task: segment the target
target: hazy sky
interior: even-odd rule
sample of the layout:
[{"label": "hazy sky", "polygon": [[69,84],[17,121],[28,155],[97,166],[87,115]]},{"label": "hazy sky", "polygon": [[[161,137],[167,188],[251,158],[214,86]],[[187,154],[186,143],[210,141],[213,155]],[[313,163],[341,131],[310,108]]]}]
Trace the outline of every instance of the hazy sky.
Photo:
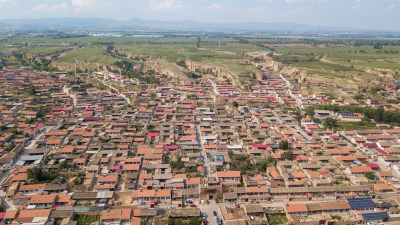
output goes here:
[{"label": "hazy sky", "polygon": [[268,22],[272,23],[281,22],[289,22],[316,25],[375,29],[400,31],[400,0],[0,0],[0,19],[19,18],[75,17],[94,17],[120,19],[128,19],[135,18],[147,20],[187,20],[209,22]]}]

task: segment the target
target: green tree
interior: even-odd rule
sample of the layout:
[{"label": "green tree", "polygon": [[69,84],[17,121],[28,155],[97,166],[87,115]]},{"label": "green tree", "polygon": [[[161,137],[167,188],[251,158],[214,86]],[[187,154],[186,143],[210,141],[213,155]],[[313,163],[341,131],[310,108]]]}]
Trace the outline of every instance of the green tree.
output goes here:
[{"label": "green tree", "polygon": [[373,46],[374,49],[382,49],[382,44],[380,43],[375,43]]},{"label": "green tree", "polygon": [[181,220],[183,219],[178,219],[175,221],[175,225],[184,225],[183,221]]},{"label": "green tree", "polygon": [[239,106],[238,102],[235,101],[232,103],[235,108],[237,108]]},{"label": "green tree", "polygon": [[329,118],[326,118],[324,122],[324,126],[325,126],[330,129],[332,129],[336,126],[337,122],[337,120],[331,117],[327,117]]},{"label": "green tree", "polygon": [[[384,111],[383,107],[379,107],[376,111],[375,114],[374,119],[376,122],[380,122],[384,121],[384,117],[385,109]],[[388,117],[387,115],[386,117]]]},{"label": "green tree", "polygon": [[231,159],[234,155],[234,154],[232,150],[230,150],[228,151],[228,155]]},{"label": "green tree", "polygon": [[150,123],[147,127],[147,130],[150,132],[155,131],[155,125],[151,124]]},{"label": "green tree", "polygon": [[47,172],[43,171],[40,167],[34,167],[32,168],[27,170],[28,180],[32,181],[32,183],[41,183],[50,182],[57,178],[58,175],[57,172]]},{"label": "green tree", "polygon": [[189,222],[188,225],[201,225],[202,223],[202,219],[198,217],[196,217],[192,218]]},{"label": "green tree", "polygon": [[365,175],[365,177],[369,179],[369,180],[373,180],[374,178],[374,173],[372,172],[366,172]]},{"label": "green tree", "polygon": [[290,144],[289,144],[288,140],[282,140],[281,142],[280,140],[279,147],[280,149],[284,150],[288,150],[290,148]]},{"label": "green tree", "polygon": [[28,169],[27,171],[27,175],[28,179],[31,179],[35,181],[39,181],[43,179],[43,173],[42,169],[41,169],[38,167],[33,167],[32,169]]},{"label": "green tree", "polygon": [[283,153],[281,157],[283,160],[287,160],[292,161],[295,157],[292,151],[287,151]]},{"label": "green tree", "polygon": [[170,164],[172,169],[180,170],[181,169],[184,167],[184,163],[182,161],[182,157],[180,156],[178,156],[176,161],[171,161],[171,163]]},{"label": "green tree", "polygon": [[63,169],[63,168],[67,168],[68,164],[66,160],[65,160],[61,163],[60,164],[60,168]]},{"label": "green tree", "polygon": [[273,157],[269,156],[266,160],[262,161],[259,165],[256,166],[259,172],[261,173],[265,172],[268,166],[272,166],[274,165],[276,161]]},{"label": "green tree", "polygon": [[276,161],[275,158],[274,158],[271,156],[269,156],[266,161],[267,165],[269,166],[274,165]]}]

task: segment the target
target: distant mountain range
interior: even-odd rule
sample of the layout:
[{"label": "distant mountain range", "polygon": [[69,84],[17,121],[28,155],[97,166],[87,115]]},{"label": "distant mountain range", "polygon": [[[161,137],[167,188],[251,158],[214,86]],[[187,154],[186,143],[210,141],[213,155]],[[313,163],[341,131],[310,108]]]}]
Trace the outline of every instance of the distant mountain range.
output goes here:
[{"label": "distant mountain range", "polygon": [[159,31],[186,31],[209,32],[294,32],[344,32],[348,33],[359,32],[369,32],[368,30],[344,28],[339,27],[317,26],[292,23],[266,23],[256,22],[234,23],[214,23],[190,21],[155,21],[135,19],[127,20],[121,20],[97,18],[46,18],[42,19],[10,19],[0,20],[0,29],[4,30],[37,29],[50,29],[57,30],[74,29],[97,30],[115,30],[130,31],[134,30]]},{"label": "distant mountain range", "polygon": [[[262,23],[258,22],[234,23],[213,23],[190,21],[152,21],[135,19],[127,20],[120,20],[96,18],[46,18],[44,19],[10,19],[0,20],[0,29],[49,29],[81,28],[98,29],[125,30],[148,30],[171,31],[194,31],[217,32],[219,31],[224,32],[228,31],[233,32],[250,32],[287,31],[299,31],[303,32],[308,31],[327,31],[343,31],[347,32],[354,31],[354,29],[333,27],[316,26],[292,23]],[[360,28],[356,31],[362,31]]]}]

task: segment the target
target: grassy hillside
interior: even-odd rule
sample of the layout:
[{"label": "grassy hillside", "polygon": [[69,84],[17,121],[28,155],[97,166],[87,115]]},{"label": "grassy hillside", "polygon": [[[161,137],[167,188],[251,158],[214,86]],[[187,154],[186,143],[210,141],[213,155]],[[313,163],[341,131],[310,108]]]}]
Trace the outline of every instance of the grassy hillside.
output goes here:
[{"label": "grassy hillside", "polygon": [[65,55],[58,58],[57,61],[59,63],[69,64],[73,64],[73,60],[88,62],[93,63],[99,63],[108,65],[118,61],[118,59],[110,56],[106,54],[106,50],[103,48],[98,47],[94,47],[88,46],[90,47],[85,47],[68,52]]}]

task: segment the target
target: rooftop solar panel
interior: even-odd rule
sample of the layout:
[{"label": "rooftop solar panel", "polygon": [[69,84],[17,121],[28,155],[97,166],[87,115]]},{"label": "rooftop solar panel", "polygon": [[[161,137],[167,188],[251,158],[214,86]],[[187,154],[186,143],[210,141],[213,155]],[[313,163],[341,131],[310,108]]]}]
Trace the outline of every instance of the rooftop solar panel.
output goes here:
[{"label": "rooftop solar panel", "polygon": [[376,212],[372,213],[368,213],[362,214],[363,218],[367,220],[372,219],[380,219],[387,218],[390,216],[385,212]]},{"label": "rooftop solar panel", "polygon": [[352,199],[348,199],[348,202],[350,206],[352,209],[369,208],[373,208],[375,207],[375,203],[373,202],[371,198],[354,198]]}]

